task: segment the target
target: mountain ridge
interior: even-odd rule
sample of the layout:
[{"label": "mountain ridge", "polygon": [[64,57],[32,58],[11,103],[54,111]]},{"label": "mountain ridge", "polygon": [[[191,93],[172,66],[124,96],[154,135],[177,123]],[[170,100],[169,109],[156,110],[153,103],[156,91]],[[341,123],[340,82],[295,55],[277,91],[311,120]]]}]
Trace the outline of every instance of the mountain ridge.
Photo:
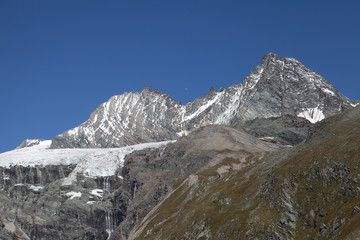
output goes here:
[{"label": "mountain ridge", "polygon": [[218,91],[211,88],[207,95],[198,98],[185,104],[178,103],[169,95],[158,90],[154,90],[150,87],[146,87],[137,92],[132,92],[114,96],[97,108],[86,122],[53,138],[52,148],[115,147],[125,146],[140,143],[156,141],[173,140],[202,126],[213,124],[221,124],[230,125],[240,121],[255,119],[259,117],[263,118],[276,117],[287,115],[299,116],[306,118],[313,123],[321,120],[326,117],[339,113],[348,108],[357,105],[358,101],[349,99],[336,90],[327,80],[295,59],[286,57],[282,58],[272,52],[264,56],[258,66],[240,83]]}]

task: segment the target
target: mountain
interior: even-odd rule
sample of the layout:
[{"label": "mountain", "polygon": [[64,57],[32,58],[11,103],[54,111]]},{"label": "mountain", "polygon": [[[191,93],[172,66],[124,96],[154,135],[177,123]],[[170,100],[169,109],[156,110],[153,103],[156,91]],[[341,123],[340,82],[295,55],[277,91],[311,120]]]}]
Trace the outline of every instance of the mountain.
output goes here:
[{"label": "mountain", "polygon": [[174,190],[167,194],[158,205],[154,207],[132,231],[128,239],[269,239],[343,239],[348,240],[359,239],[360,233],[359,221],[360,217],[360,168],[359,164],[360,148],[360,107],[347,110],[341,114],[328,118],[316,125],[316,130],[307,141],[293,148],[273,153],[264,153],[245,151],[240,155],[226,158],[216,164],[195,173],[174,185]]},{"label": "mountain", "polygon": [[358,160],[360,153],[360,106],[354,107],[359,102],[345,97],[323,78],[294,59],[268,54],[242,83],[217,92],[211,89],[207,95],[184,105],[177,103],[168,95],[148,88],[114,97],[97,108],[85,123],[56,137],[52,140],[27,139],[17,149],[0,154],[0,239],[8,240],[13,239],[83,239],[87,240],[146,239],[356,239],[360,232],[358,225],[360,213],[360,170]]},{"label": "mountain", "polygon": [[51,148],[60,148],[117,147],[149,142],[171,140],[175,139],[202,126],[213,124],[233,125],[243,121],[258,118],[265,118],[289,115],[303,117],[314,123],[358,104],[358,101],[348,99],[340,93],[324,78],[295,59],[287,57],[283,58],[273,53],[265,55],[258,66],[245,78],[243,82],[225,89],[221,89],[217,92],[211,88],[208,94],[184,105],[176,102],[170,96],[159,91],[155,91],[148,87],[143,89],[139,92],[132,92],[114,96],[108,101],[102,104],[93,112],[88,120],[79,126],[54,137],[52,141]]},{"label": "mountain", "polygon": [[0,154],[0,213],[0,239],[126,239],[131,230],[168,194],[174,190],[173,185],[199,171],[218,164],[228,158],[244,158],[248,152],[260,155],[286,148],[282,145],[262,141],[241,130],[222,125],[214,125],[199,128],[185,137],[181,137],[175,142],[144,144],[120,148],[83,149],[49,149],[50,141],[43,141],[37,145],[19,149]]},{"label": "mountain", "polygon": [[[18,239],[204,239],[355,239],[359,232],[358,222],[360,211],[360,192],[358,187],[360,172],[358,157],[360,153],[360,106],[324,120],[312,126],[306,141],[294,147],[289,147],[263,138],[259,139],[242,130],[223,125],[212,125],[199,128],[173,142],[116,148],[88,149],[49,149],[50,141],[41,141],[35,145],[0,154],[0,239]],[[261,118],[250,122],[244,127],[255,135],[267,133],[267,137],[278,133],[280,118],[273,118],[261,123]],[[293,117],[286,119],[285,131],[299,129],[302,123],[307,130],[306,120]],[[274,131],[266,131],[266,126]],[[303,132],[296,130],[301,137]],[[262,126],[257,133],[258,125]]]}]

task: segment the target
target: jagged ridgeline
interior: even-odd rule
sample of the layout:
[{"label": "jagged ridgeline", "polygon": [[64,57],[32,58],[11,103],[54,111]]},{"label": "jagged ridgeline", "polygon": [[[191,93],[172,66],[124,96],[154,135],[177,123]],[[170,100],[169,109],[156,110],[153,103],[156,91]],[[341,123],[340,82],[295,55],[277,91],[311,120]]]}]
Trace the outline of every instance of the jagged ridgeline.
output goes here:
[{"label": "jagged ridgeline", "polygon": [[159,91],[154,91],[150,88],[145,88],[138,92],[132,92],[112,97],[109,101],[102,104],[93,112],[88,120],[79,126],[66,132],[54,137],[52,143],[51,148],[118,147],[141,143],[176,139],[180,136],[200,127],[212,124],[235,124],[240,121],[261,118],[277,117],[288,115],[304,117],[313,123],[343,111],[348,108],[356,105],[358,101],[348,99],[340,93],[324,78],[295,59],[287,57],[283,58],[273,53],[264,56],[260,64],[239,84],[217,91],[212,90],[206,95],[184,105],[175,102],[170,96]]},{"label": "jagged ridgeline", "polygon": [[177,103],[168,95],[149,88],[113,97],[98,107],[86,122],[50,140],[26,140],[15,150],[0,154],[0,240],[27,239],[84,239],[89,240],[176,239],[357,239],[360,233],[360,189],[358,185],[360,181],[360,106],[353,108],[360,102],[345,97],[322,77],[296,60],[271,53],[264,56],[260,64],[239,84],[217,92],[211,89],[207,95],[184,105]]}]

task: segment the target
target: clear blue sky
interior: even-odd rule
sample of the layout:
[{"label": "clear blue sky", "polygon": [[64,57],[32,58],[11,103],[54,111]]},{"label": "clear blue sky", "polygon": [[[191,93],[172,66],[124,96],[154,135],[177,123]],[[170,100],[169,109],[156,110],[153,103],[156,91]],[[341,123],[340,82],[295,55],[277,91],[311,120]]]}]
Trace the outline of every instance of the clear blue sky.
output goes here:
[{"label": "clear blue sky", "polygon": [[243,79],[260,61],[263,55],[269,52],[296,58],[325,77],[342,93],[351,98],[360,99],[359,61],[360,57],[360,1],[268,1],[200,1],[139,1],[41,0],[0,0],[0,102],[1,106],[0,129],[0,153],[17,147],[24,138],[37,138],[50,139],[54,136],[84,122],[98,105],[115,95],[149,86],[169,94],[177,101],[184,103],[206,94],[211,85],[216,89],[240,83]]}]

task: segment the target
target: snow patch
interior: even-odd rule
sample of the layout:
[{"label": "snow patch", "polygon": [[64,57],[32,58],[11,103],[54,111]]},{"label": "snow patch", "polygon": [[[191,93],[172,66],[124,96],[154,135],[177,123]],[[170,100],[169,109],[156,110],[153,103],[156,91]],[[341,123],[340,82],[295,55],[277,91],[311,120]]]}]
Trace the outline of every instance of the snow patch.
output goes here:
[{"label": "snow patch", "polygon": [[72,191],[65,194],[65,195],[71,198],[69,199],[71,200],[75,198],[75,197],[80,198],[82,196],[81,192],[76,192]]},{"label": "snow patch", "polygon": [[183,136],[187,136],[190,132],[186,130],[184,130],[180,132],[175,133],[179,136],[182,137]]},{"label": "snow patch", "polygon": [[350,103],[350,105],[353,107],[355,107],[360,104],[358,103],[354,104]]},{"label": "snow patch", "polygon": [[335,96],[335,93],[332,91],[326,88],[322,88],[323,92],[324,92],[333,96]]},{"label": "snow patch", "polygon": [[102,198],[103,196],[103,190],[101,189],[93,189],[95,190],[91,190],[90,193],[92,195]]},{"label": "snow patch", "polygon": [[261,140],[274,140],[274,137],[268,136],[259,138]]},{"label": "snow patch", "polygon": [[44,186],[36,186],[32,185],[28,188],[34,191],[39,191],[44,188],[42,187]]},{"label": "snow patch", "polygon": [[75,128],[68,130],[68,133],[67,131],[68,135],[73,136],[77,136],[77,134],[79,129],[80,128],[76,127]]},{"label": "snow patch", "polygon": [[315,108],[309,108],[305,109],[296,116],[301,117],[308,119],[311,123],[315,123],[324,119],[325,117],[321,109],[317,107]]}]

